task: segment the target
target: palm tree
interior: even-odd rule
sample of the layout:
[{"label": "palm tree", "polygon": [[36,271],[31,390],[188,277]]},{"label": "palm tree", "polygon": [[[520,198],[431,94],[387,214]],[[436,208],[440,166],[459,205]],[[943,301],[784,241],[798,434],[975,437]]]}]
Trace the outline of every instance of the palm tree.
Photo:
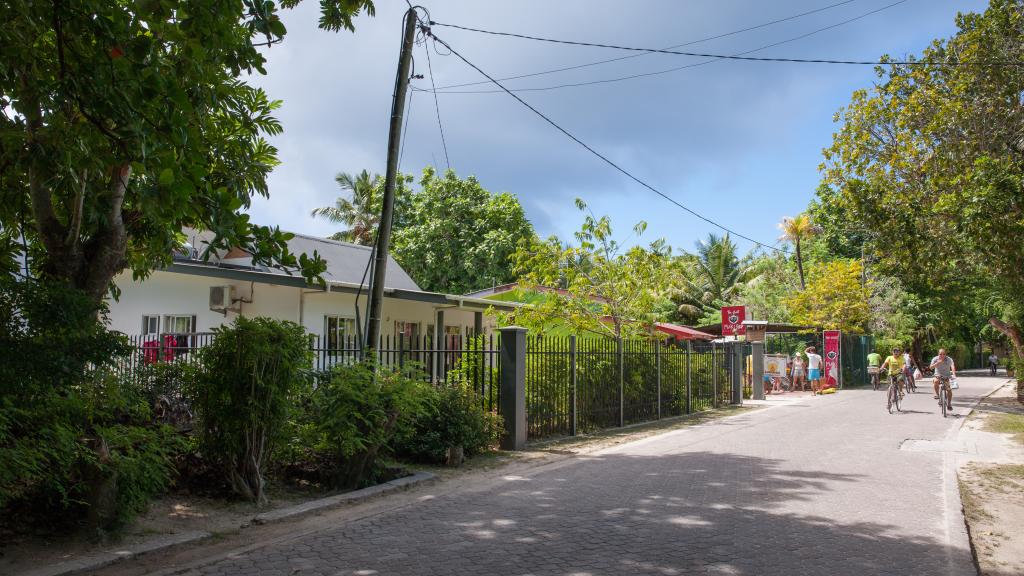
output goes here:
[{"label": "palm tree", "polygon": [[818,232],[819,228],[812,223],[808,214],[799,214],[794,217],[784,217],[778,226],[783,233],[779,240],[792,242],[795,246],[796,258],[799,274],[801,290],[805,289],[805,283],[801,249],[801,242]]},{"label": "palm tree", "polygon": [[312,211],[312,216],[325,218],[332,222],[345,225],[347,229],[332,235],[331,239],[347,241],[362,245],[371,245],[380,219],[381,201],[379,193],[381,176],[377,173],[371,178],[368,171],[364,170],[355,177],[345,172],[337,173],[335,180],[343,191],[351,192],[351,200],[340,195],[333,206],[317,208]]},{"label": "palm tree", "polygon": [[681,316],[693,321],[713,313],[736,298],[745,282],[749,280],[751,269],[748,262],[740,260],[737,254],[737,247],[728,235],[720,236],[709,234],[707,239],[698,241],[696,254],[684,256],[677,261],[680,267],[679,282],[673,298],[679,304],[677,310]]}]

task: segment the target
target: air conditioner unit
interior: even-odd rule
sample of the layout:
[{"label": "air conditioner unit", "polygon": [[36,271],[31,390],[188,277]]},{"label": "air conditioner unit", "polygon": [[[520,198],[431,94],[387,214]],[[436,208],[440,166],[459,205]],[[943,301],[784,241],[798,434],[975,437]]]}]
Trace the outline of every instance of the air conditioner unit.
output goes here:
[{"label": "air conditioner unit", "polygon": [[221,286],[211,286],[209,293],[209,306],[210,310],[225,312],[231,309],[234,299],[234,287],[230,285],[225,285]]}]

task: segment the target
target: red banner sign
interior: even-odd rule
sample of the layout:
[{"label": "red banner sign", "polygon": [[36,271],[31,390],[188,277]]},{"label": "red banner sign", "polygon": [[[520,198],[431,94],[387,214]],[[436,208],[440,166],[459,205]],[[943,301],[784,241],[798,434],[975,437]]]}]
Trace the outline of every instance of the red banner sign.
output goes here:
[{"label": "red banner sign", "polygon": [[746,333],[746,328],[743,324],[745,317],[745,307],[741,306],[733,306],[729,307],[722,307],[721,311],[722,317],[722,336],[733,335],[742,335]]},{"label": "red banner sign", "polygon": [[840,356],[841,352],[840,348],[841,344],[841,332],[837,330],[827,330],[823,332],[824,348],[823,360],[824,360],[823,388],[837,388],[839,385],[841,370]]}]

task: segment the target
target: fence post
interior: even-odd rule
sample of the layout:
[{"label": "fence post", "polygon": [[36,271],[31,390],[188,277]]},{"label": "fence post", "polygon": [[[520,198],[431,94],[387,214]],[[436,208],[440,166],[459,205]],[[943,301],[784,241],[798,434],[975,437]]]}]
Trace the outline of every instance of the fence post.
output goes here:
[{"label": "fence post", "polygon": [[577,344],[575,335],[569,335],[569,362],[570,384],[570,435],[573,436],[577,435],[577,372],[576,368],[577,360]]},{"label": "fence post", "polygon": [[654,343],[655,347],[656,373],[657,395],[657,419],[662,419],[662,389],[661,366],[660,344],[660,340],[655,339]]},{"label": "fence post", "polygon": [[742,405],[743,393],[743,342],[730,342],[727,346],[727,354],[729,358],[730,369],[731,399],[730,404],[737,405]]},{"label": "fence post", "polygon": [[760,342],[751,342],[752,390],[752,398],[755,400],[765,400],[764,379],[764,366],[763,362],[764,350],[764,343]]},{"label": "fence post", "polygon": [[527,437],[527,422],[525,388],[526,350],[526,328],[512,326],[499,329],[501,334],[500,357],[500,410],[504,426],[504,432],[499,446],[504,450],[521,450],[525,448]]},{"label": "fence post", "polygon": [[625,423],[624,416],[624,349],[622,337],[616,339],[617,346],[619,386],[619,427],[624,427]]},{"label": "fence post", "polygon": [[404,333],[399,333],[398,338],[398,364],[400,371],[404,369]]},{"label": "fence post", "polygon": [[692,346],[692,341],[687,340],[686,371],[686,413],[688,414],[692,413],[692,375],[691,368]]},{"label": "fence post", "polygon": [[712,344],[711,353],[712,351],[712,359],[713,401],[713,407],[717,409],[719,407],[720,399],[719,386],[718,345],[716,344]]}]

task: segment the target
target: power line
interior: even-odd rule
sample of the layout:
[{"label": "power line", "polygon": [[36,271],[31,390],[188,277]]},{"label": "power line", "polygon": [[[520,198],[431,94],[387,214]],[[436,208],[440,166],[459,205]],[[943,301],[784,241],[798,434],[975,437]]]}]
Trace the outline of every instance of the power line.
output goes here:
[{"label": "power line", "polygon": [[[616,82],[665,74],[681,70],[703,66],[721,60],[717,57],[699,62],[652,72],[634,74],[626,76],[606,79],[541,87],[515,89],[516,92],[534,91],[546,91],[572,87],[578,87]],[[732,56],[742,56],[806,38],[815,34],[842,26],[906,2],[907,0],[898,0],[898,1],[845,20],[793,37],[734,54]],[[442,89],[442,93],[501,93],[501,90],[467,90],[463,91],[451,90],[446,91]],[[414,86],[412,90],[421,91],[429,91]]]},{"label": "power line", "polygon": [[424,48],[427,54],[428,72],[430,76],[433,94],[435,103],[435,107],[439,130],[446,161],[446,165],[449,171],[451,169],[444,131],[439,110],[439,106],[436,87],[434,83],[434,77],[432,72],[432,68],[430,54],[430,47],[424,42]]},{"label": "power line", "polygon": [[568,45],[614,49],[627,51],[653,53],[730,60],[762,62],[850,65],[868,65],[872,66],[887,65],[921,66],[926,65],[954,66],[969,65],[984,65],[1015,66],[1022,65],[1021,61],[961,61],[939,62],[916,60],[857,60],[813,59],[774,57],[760,57],[693,52],[662,49],[645,48],[588,42],[555,39],[515,33],[493,31],[451,24],[442,23],[431,20],[429,24],[433,26],[441,26],[490,35],[510,37],[543,42]]},{"label": "power line", "polygon": [[463,56],[442,39],[433,34],[430,28],[421,24],[421,29],[425,34],[441,44],[461,60],[489,80],[556,129],[622,174],[680,208],[694,216],[722,230],[762,247],[779,252],[786,253],[785,251],[758,241],[734,231],[687,207],[629,172],[590,146],[562,127],[507,88],[498,81]]},{"label": "power line", "polygon": [[[845,0],[826,6],[768,22],[733,31],[665,47],[665,49],[674,49],[722,38],[762,28],[766,27],[830,9],[857,1],[858,0]],[[513,80],[579,69],[639,57],[647,55],[643,53],[629,55],[577,65],[506,77],[497,79],[501,81]],[[444,86],[436,89],[442,90],[490,83],[486,81],[478,81]]]},{"label": "power line", "polygon": [[401,145],[398,164],[400,173],[401,171],[402,160],[404,156],[404,150],[407,139],[406,138],[409,122],[411,115],[411,106],[415,90],[410,90],[409,93],[408,102],[406,108],[406,116],[401,138]]}]

